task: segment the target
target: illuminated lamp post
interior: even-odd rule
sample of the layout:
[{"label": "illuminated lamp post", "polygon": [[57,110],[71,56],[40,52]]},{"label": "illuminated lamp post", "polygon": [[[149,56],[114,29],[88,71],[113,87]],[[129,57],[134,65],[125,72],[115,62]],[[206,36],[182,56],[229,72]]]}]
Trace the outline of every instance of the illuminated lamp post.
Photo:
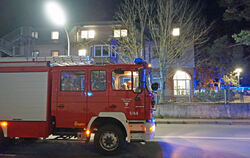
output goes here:
[{"label": "illuminated lamp post", "polygon": [[240,87],[240,74],[242,71],[242,69],[240,68],[236,68],[238,69],[235,69],[236,74],[237,72],[238,82],[238,87]]},{"label": "illuminated lamp post", "polygon": [[70,56],[70,43],[69,34],[67,30],[65,25],[66,23],[66,17],[62,7],[57,3],[54,1],[50,1],[46,3],[45,7],[48,18],[56,25],[59,26],[63,26],[64,28],[64,30],[66,34],[67,39],[68,49],[67,55]]}]

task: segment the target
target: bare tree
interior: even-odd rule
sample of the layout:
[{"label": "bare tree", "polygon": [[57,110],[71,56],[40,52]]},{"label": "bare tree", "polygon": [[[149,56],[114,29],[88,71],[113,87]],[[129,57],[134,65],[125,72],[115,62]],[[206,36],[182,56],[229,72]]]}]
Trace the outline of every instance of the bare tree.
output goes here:
[{"label": "bare tree", "polygon": [[124,63],[129,63],[133,62],[134,59],[138,57],[143,57],[143,51],[145,36],[145,29],[148,21],[149,13],[149,4],[148,0],[125,0],[121,5],[119,11],[115,14],[116,20],[121,21],[122,27],[126,28],[129,32],[127,37],[121,37],[119,40],[119,46],[120,52],[117,53],[120,55],[121,59]]},{"label": "bare tree", "polygon": [[[155,52],[159,59],[161,81],[160,79],[161,85],[160,103],[164,101],[165,93],[165,83],[171,64],[175,63],[178,56],[182,55],[188,47],[195,45],[201,45],[207,41],[207,35],[211,26],[207,26],[204,19],[201,15],[201,9],[202,9],[200,1],[196,2],[192,2],[189,0],[157,0],[152,6],[150,13],[151,17],[149,19],[150,29],[150,33],[155,46],[157,46]],[[174,28],[178,27],[180,31],[180,35],[175,37],[171,35]]]}]

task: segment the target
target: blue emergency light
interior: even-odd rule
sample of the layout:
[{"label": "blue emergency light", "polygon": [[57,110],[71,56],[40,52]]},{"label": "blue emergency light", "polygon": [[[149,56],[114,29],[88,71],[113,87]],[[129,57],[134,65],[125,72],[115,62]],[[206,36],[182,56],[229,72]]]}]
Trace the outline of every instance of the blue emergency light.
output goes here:
[{"label": "blue emergency light", "polygon": [[139,58],[136,58],[134,61],[135,64],[142,64],[143,65],[147,63],[143,60],[144,59]]}]

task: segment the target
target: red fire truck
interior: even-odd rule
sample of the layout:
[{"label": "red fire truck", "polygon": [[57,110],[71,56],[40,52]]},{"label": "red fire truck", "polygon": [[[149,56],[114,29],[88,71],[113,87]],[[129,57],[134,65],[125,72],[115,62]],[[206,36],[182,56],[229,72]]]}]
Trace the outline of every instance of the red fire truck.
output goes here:
[{"label": "red fire truck", "polygon": [[[114,154],[120,151],[125,141],[129,142],[134,141],[143,141],[150,140],[154,135],[155,125],[152,119],[152,114],[154,102],[154,98],[146,84],[147,64],[141,60],[137,59],[135,64],[84,65],[56,64],[41,61],[13,62],[0,62],[0,141],[10,138],[48,138],[51,134],[62,138],[69,137],[74,137],[80,140],[88,141],[92,132],[94,135],[94,143],[99,152],[106,154]],[[157,84],[152,87],[157,90]]]}]

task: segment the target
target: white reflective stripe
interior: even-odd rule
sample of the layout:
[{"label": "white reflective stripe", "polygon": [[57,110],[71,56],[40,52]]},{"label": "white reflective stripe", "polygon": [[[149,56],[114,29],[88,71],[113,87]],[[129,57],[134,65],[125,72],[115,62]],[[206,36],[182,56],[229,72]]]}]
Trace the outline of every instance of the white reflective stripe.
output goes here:
[{"label": "white reflective stripe", "polygon": [[144,108],[144,106],[136,106],[136,108]]},{"label": "white reflective stripe", "polygon": [[7,126],[4,127],[2,127],[3,132],[4,136],[5,137],[9,136],[7,134]]},{"label": "white reflective stripe", "polygon": [[88,124],[87,129],[90,129],[91,126],[94,121],[97,117],[98,116],[95,116],[91,118]]}]

